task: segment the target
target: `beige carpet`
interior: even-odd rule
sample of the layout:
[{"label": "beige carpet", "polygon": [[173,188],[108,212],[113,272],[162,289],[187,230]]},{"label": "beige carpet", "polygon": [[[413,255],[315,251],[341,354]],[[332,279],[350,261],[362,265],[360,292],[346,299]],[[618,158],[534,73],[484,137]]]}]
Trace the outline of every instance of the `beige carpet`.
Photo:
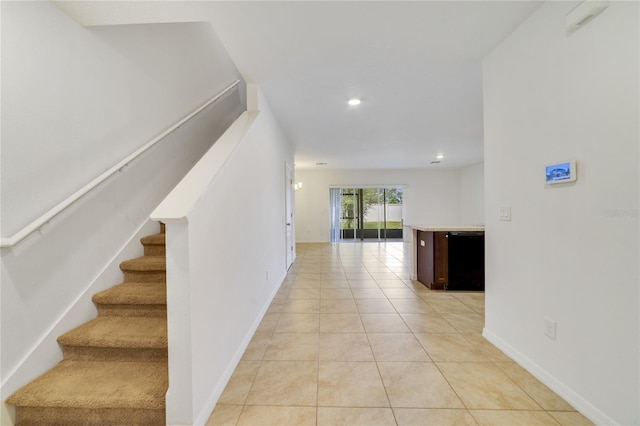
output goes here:
[{"label": "beige carpet", "polygon": [[58,337],[65,359],[49,371],[17,391],[7,399],[7,404],[16,406],[16,421],[18,425],[72,425],[77,424],[142,425],[165,424],[165,395],[168,385],[167,352],[165,236],[163,224],[161,232],[141,239],[145,256],[125,261],[121,265],[125,282],[93,296],[93,300],[98,309],[98,317]]}]

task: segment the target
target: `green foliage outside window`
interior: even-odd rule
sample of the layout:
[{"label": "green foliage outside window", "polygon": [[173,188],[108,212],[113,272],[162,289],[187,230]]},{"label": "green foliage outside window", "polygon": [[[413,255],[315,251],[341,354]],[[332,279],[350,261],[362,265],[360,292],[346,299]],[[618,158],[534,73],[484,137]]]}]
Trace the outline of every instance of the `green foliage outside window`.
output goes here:
[{"label": "green foliage outside window", "polygon": [[[377,188],[370,188],[358,189],[351,188],[342,190],[342,212],[341,229],[352,229],[355,227],[354,220],[358,216],[357,207],[357,199],[361,190],[362,198],[362,217],[364,218],[373,206],[386,204],[391,205],[396,204],[402,204],[402,200],[403,192],[402,188],[392,188],[384,190]],[[363,222],[363,228],[368,229],[376,229],[385,226],[376,220],[375,222]],[[401,222],[396,222],[388,221],[386,229],[398,229],[402,228]]]}]

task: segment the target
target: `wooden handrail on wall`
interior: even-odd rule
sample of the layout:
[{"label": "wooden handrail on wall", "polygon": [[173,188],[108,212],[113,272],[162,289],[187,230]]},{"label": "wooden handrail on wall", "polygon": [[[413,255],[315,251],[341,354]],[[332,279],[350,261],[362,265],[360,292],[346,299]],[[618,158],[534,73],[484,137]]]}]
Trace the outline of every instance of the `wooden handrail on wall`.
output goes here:
[{"label": "wooden handrail on wall", "polygon": [[110,177],[123,169],[131,162],[140,156],[162,140],[162,139],[176,130],[186,122],[233,89],[241,82],[237,80],[192,112],[173,125],[146,144],[125,158],[48,211],[27,225],[11,237],[0,238],[0,247],[11,247],[17,244],[28,236],[41,228],[59,214],[105,181]]}]

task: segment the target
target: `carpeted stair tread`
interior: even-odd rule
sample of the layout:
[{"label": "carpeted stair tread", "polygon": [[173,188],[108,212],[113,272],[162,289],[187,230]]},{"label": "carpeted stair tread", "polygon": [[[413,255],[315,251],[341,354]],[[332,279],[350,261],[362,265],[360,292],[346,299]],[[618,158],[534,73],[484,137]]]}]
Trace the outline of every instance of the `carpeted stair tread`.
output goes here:
[{"label": "carpeted stair tread", "polygon": [[162,271],[166,271],[166,260],[165,256],[142,256],[142,257],[131,259],[124,261],[119,265],[121,269],[126,272],[130,271],[135,272]]},{"label": "carpeted stair tread", "polygon": [[149,235],[144,237],[140,240],[144,248],[144,256],[166,256],[165,235],[164,233],[157,234]]},{"label": "carpeted stair tread", "polygon": [[7,404],[26,407],[65,407],[99,409],[110,408],[165,409],[165,395],[168,385],[167,364],[163,362],[105,362],[64,360],[57,364],[54,368],[17,391],[7,399]]},{"label": "carpeted stair tread", "polygon": [[111,408],[103,408],[99,409],[91,408],[61,407],[21,407],[17,413],[17,426],[24,426],[141,426],[166,426],[165,409]]},{"label": "carpeted stair tread", "polygon": [[97,348],[167,348],[166,318],[142,317],[108,317],[98,317],[58,337],[58,343],[67,346],[87,346]]},{"label": "carpeted stair tread", "polygon": [[84,425],[142,425],[165,425],[165,396],[168,386],[168,355],[166,307],[166,273],[164,224],[160,224],[161,233],[141,238],[145,256],[124,261],[119,265],[125,277],[122,283],[92,296],[98,308],[98,317],[58,337],[63,350],[64,360],[58,363],[55,367],[17,391],[6,400],[6,404],[16,406],[16,420],[18,425]]},{"label": "carpeted stair tread", "polygon": [[149,235],[144,237],[140,240],[143,245],[164,245],[165,243],[165,238],[166,234],[164,233],[157,233],[159,234],[155,234]]},{"label": "carpeted stair tread", "polygon": [[95,294],[92,299],[95,303],[102,304],[121,304],[144,305],[159,305],[166,304],[166,286],[162,283],[123,283]]}]

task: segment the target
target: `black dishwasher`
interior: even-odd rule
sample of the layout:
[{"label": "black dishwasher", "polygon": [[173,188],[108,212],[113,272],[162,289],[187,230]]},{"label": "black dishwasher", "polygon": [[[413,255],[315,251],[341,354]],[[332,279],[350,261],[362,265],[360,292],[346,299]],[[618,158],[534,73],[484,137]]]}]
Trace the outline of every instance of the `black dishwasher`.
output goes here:
[{"label": "black dishwasher", "polygon": [[484,251],[485,247],[484,242],[484,232],[457,231],[448,233],[448,267],[449,277],[448,284],[445,285],[445,290],[454,291],[484,291],[485,273]]}]

